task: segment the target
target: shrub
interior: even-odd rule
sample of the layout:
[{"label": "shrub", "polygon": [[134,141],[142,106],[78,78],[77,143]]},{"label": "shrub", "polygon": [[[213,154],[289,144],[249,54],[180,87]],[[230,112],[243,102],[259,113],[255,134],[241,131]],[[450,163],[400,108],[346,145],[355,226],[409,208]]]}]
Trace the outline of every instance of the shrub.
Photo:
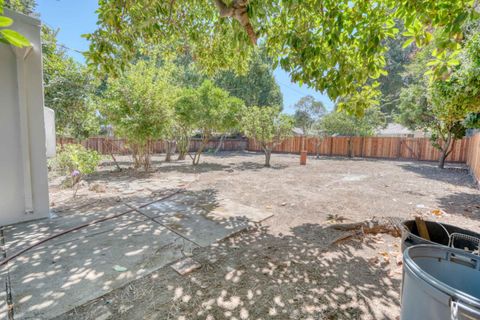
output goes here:
[{"label": "shrub", "polygon": [[54,162],[54,167],[72,179],[72,186],[80,180],[84,176],[95,172],[98,165],[101,159],[101,157],[96,151],[88,150],[81,145],[77,144],[70,144],[63,147],[63,149],[58,153]]}]

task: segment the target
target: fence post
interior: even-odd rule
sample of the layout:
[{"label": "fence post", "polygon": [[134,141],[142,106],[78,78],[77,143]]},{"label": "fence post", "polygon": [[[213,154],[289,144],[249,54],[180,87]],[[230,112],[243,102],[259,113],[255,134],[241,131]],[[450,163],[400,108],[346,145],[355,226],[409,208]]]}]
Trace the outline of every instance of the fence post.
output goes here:
[{"label": "fence post", "polygon": [[416,159],[420,161],[421,160],[422,150],[424,143],[423,144],[424,139],[420,140],[417,140],[417,145],[419,145],[418,152],[418,159]]},{"label": "fence post", "polygon": [[402,143],[404,138],[399,138],[399,144],[397,150],[397,159],[400,159],[401,155],[401,151]]},{"label": "fence post", "polygon": [[364,148],[365,138],[363,135],[361,138],[360,153],[360,157],[362,157],[363,159],[364,155]]}]

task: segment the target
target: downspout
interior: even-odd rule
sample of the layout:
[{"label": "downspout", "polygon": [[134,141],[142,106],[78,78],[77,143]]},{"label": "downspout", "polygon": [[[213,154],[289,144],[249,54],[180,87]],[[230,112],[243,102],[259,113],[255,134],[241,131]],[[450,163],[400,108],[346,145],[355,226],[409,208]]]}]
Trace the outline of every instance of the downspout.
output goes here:
[{"label": "downspout", "polygon": [[34,210],[33,205],[32,178],[31,173],[30,137],[29,136],[28,109],[26,75],[26,60],[31,52],[33,47],[28,47],[20,48],[11,46],[16,56],[18,97],[20,120],[20,137],[21,151],[23,170],[24,194],[25,214],[33,214]]}]

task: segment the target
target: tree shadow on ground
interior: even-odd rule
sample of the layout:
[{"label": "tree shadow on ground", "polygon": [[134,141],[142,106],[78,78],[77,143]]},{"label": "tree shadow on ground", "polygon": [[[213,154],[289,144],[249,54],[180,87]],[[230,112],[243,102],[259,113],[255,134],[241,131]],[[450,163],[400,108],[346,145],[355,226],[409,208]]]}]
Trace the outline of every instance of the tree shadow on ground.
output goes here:
[{"label": "tree shadow on ground", "polygon": [[214,163],[202,162],[197,165],[193,165],[190,163],[175,163],[165,163],[155,169],[159,172],[168,172],[195,173],[204,173],[214,171],[221,171],[231,168],[227,165],[218,164]]},{"label": "tree shadow on ground", "polygon": [[400,163],[399,167],[406,171],[412,172],[421,176],[425,178],[442,182],[447,183],[458,186],[465,186],[475,188],[473,179],[466,168],[462,165],[458,166],[447,165],[446,169],[441,169],[432,163],[428,163],[416,162],[417,163],[401,164]]},{"label": "tree shadow on ground", "polygon": [[[75,213],[66,214],[54,219],[44,219],[17,224],[2,228],[2,236],[6,239],[5,254],[9,257],[39,241],[66,231],[71,231],[42,243],[23,254],[0,269],[3,281],[7,272],[11,282],[14,313],[19,318],[48,319],[67,311],[73,306],[85,303],[150,273],[191,253],[194,248],[207,246],[245,228],[249,225],[243,216],[223,216],[215,214],[215,209],[219,206],[216,190],[210,189],[174,193],[170,190],[164,190],[164,196],[157,195],[150,198],[145,198],[134,196],[126,198],[115,206],[109,205],[113,199],[75,209]],[[0,316],[4,318],[5,306],[0,298]],[[99,219],[97,223],[88,225],[81,229],[71,229]],[[160,203],[158,200],[168,194],[172,195]],[[103,220],[113,215],[118,215],[115,219]],[[126,270],[115,270],[115,265],[120,266]]]},{"label": "tree shadow on ground", "polygon": [[155,173],[170,172],[175,172],[191,174],[226,170],[230,168],[230,166],[220,164],[204,162],[194,166],[189,162],[181,161],[183,162],[163,162],[159,165],[152,166],[152,167],[149,171],[145,171],[142,169],[136,170],[132,167],[124,168],[120,171],[115,169],[99,171],[89,175],[89,176],[84,179],[89,182],[93,182],[101,180],[105,180],[117,182],[130,182],[137,179],[144,179],[152,177]]},{"label": "tree shadow on ground", "polygon": [[251,170],[251,171],[268,170],[272,169],[275,170],[284,169],[288,167],[287,165],[274,163],[269,167],[265,167],[263,163],[246,161],[241,162],[241,163],[234,166],[233,169],[242,171],[246,171]]},{"label": "tree shadow on ground", "polygon": [[335,161],[345,161],[366,162],[376,162],[385,161],[385,159],[379,158],[371,158],[357,157],[339,156],[331,155],[333,156],[324,155],[320,155],[319,159],[314,154],[310,155],[310,153],[308,159],[314,161],[312,160],[319,161],[330,161],[328,160]]},{"label": "tree shadow on ground", "polygon": [[340,233],[316,224],[293,227],[291,236],[274,236],[264,229],[255,229],[206,248],[196,249],[194,259],[202,265],[200,269],[181,277],[168,267],[164,268],[68,313],[57,319],[93,319],[103,313],[110,319],[277,319],[397,319],[399,312],[399,299],[400,283],[399,276],[392,277],[384,262],[374,263],[360,252],[366,248],[374,248],[372,240],[353,241],[337,246],[329,246],[332,239]]},{"label": "tree shadow on ground", "polygon": [[438,199],[440,205],[439,207],[444,210],[449,214],[460,215],[467,217],[471,219],[480,220],[480,192],[473,190],[471,193],[463,192],[455,192],[448,195],[442,197]]}]

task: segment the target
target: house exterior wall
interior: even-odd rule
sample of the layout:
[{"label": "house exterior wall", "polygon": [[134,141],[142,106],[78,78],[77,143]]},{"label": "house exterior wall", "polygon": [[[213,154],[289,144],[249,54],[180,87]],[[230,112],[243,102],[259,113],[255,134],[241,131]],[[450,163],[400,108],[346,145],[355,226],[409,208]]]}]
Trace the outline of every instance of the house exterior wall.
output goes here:
[{"label": "house exterior wall", "polygon": [[40,21],[5,9],[5,15],[11,17],[15,23],[10,27],[27,37],[32,44],[30,49],[19,49],[0,42],[0,143],[2,152],[0,154],[0,226],[49,216],[48,184],[46,158],[44,115],[43,102],[43,81],[40,34]]}]

